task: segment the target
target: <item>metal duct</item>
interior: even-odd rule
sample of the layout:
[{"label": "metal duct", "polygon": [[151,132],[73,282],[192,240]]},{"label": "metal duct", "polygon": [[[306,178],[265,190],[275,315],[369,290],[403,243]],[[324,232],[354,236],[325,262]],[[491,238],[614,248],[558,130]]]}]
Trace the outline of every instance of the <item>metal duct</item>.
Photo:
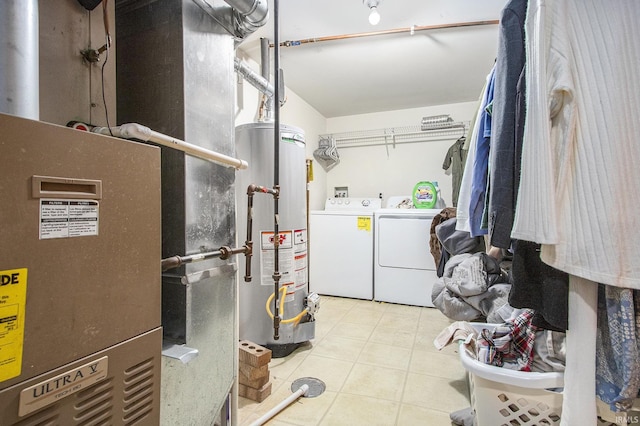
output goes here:
[{"label": "metal duct", "polygon": [[237,20],[238,29],[242,32],[243,37],[255,31],[259,28],[267,23],[268,17],[268,5],[266,0],[224,0],[243,18]]},{"label": "metal duct", "polygon": [[243,76],[243,78],[267,97],[265,103],[266,117],[263,118],[261,113],[258,121],[273,121],[272,114],[275,90],[273,85],[265,78],[261,76],[236,57],[234,60],[234,69]]},{"label": "metal duct", "polygon": [[247,36],[266,24],[268,19],[268,6],[266,0],[223,0],[232,8],[233,20],[233,25],[228,24],[225,16],[230,9],[213,6],[208,0],[191,0],[196,4],[231,34],[235,37],[236,42],[240,42]]},{"label": "metal duct", "polygon": [[0,4],[0,112],[37,120],[39,119],[39,41],[38,0],[2,0]]}]

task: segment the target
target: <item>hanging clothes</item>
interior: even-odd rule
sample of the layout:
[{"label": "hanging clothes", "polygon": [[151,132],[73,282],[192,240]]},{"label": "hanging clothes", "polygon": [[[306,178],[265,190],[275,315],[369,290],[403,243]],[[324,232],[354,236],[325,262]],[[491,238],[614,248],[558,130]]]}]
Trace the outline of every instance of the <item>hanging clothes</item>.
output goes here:
[{"label": "hanging clothes", "polygon": [[628,411],[632,406],[635,399],[639,396],[640,384],[640,337],[637,332],[640,328],[640,290],[623,289],[610,286],[599,285],[598,294],[598,331],[596,343],[596,391],[599,398],[606,403],[613,412]]},{"label": "hanging clothes", "polygon": [[456,225],[456,229],[462,231],[470,232],[469,213],[469,208],[471,200],[471,191],[472,177],[473,161],[475,154],[479,132],[481,118],[482,112],[486,106],[486,102],[487,88],[491,77],[491,73],[486,76],[486,82],[481,92],[479,104],[473,123],[471,137],[467,139],[468,149],[457,205],[457,216],[458,220]]},{"label": "hanging clothes", "polygon": [[640,226],[640,199],[633,192],[640,181],[640,145],[636,140],[640,130],[637,108],[640,103],[640,83],[636,75],[640,64],[640,3],[632,0],[605,2],[594,0],[571,0],[559,2],[537,0],[530,3],[527,60],[527,112],[523,147],[521,179],[512,238],[542,243],[541,259],[546,263],[560,270],[596,282],[627,288],[640,289],[640,239],[636,237]]},{"label": "hanging clothes", "polygon": [[492,131],[492,107],[494,94],[495,72],[495,65],[490,74],[484,101],[484,105],[481,114],[481,118],[473,161],[471,184],[471,192],[469,208],[469,215],[470,233],[472,237],[483,235],[487,233],[486,229],[483,229],[481,225],[485,202],[485,196],[487,187],[488,167],[489,150]]},{"label": "hanging clothes", "polygon": [[567,364],[561,425],[596,425],[595,397],[597,281],[618,288],[640,289],[640,242],[638,238],[640,199],[633,192],[640,181],[640,145],[635,140],[640,130],[637,108],[640,103],[640,84],[636,76],[640,63],[640,2],[629,0],[606,2],[595,0],[530,0],[526,20],[526,73],[527,103],[519,190],[511,238],[541,243],[541,258],[545,263],[569,274],[569,314],[567,336]]},{"label": "hanging clothes", "polygon": [[525,42],[524,25],[528,0],[509,0],[502,11],[499,27],[498,48],[495,75],[494,99],[492,113],[492,134],[489,158],[489,178],[490,186],[488,200],[488,231],[490,245],[506,249],[510,248],[511,240],[511,232],[516,204],[517,192],[516,176],[520,173],[520,158],[516,155],[522,144],[522,137],[518,137],[516,130],[524,127],[524,113],[518,114],[520,104],[524,105],[524,91],[519,98],[518,84],[525,65]]},{"label": "hanging clothes", "polygon": [[442,168],[445,170],[451,168],[452,174],[452,184],[453,186],[452,197],[453,207],[457,206],[458,199],[467,152],[463,147],[467,139],[463,136],[451,145],[445,156]]},{"label": "hanging clothes", "polygon": [[543,263],[540,258],[540,244],[519,240],[515,240],[513,246],[513,257],[511,271],[511,289],[509,297],[509,304],[516,308],[529,308],[534,309],[533,324],[542,329],[561,331],[566,331],[568,327],[568,307],[569,275]]}]

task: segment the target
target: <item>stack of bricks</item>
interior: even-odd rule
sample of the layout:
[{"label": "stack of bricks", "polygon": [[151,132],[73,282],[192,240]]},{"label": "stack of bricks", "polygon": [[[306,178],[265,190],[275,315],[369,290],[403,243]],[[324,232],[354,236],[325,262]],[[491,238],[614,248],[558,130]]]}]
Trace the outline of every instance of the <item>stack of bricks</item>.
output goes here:
[{"label": "stack of bricks", "polygon": [[271,394],[271,388],[270,375],[268,365],[271,359],[272,354],[270,350],[247,340],[243,340],[239,342],[239,387],[238,391],[239,395],[257,402],[261,402]]}]

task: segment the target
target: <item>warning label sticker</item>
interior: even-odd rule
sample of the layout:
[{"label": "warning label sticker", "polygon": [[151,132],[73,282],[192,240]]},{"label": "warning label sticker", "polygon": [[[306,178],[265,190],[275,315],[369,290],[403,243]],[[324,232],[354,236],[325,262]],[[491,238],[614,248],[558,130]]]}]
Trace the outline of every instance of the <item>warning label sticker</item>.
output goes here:
[{"label": "warning label sticker", "polygon": [[363,230],[369,232],[371,231],[371,217],[363,216],[358,216],[357,221],[357,229],[359,230]]},{"label": "warning label sticker", "polygon": [[98,235],[99,211],[99,201],[91,200],[40,199],[40,212],[39,239],[67,238],[72,237]]},{"label": "warning label sticker", "polygon": [[0,271],[0,382],[19,376],[21,372],[24,332],[24,321],[26,300],[27,272],[26,268]]},{"label": "warning label sticker", "polygon": [[[278,268],[281,275],[280,284],[289,286],[287,293],[292,294],[306,286],[308,281],[307,252],[307,229],[299,229],[297,230],[287,230],[279,232],[279,254],[278,258],[279,268]],[[261,285],[273,285],[274,283],[272,275],[274,271],[275,261],[274,233],[269,231],[261,231]]]}]

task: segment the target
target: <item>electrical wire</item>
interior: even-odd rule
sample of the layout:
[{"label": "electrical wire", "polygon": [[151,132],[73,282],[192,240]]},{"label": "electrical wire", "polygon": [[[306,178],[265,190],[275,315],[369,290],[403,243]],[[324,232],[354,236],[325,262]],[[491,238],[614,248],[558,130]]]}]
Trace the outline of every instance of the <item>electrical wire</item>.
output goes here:
[{"label": "electrical wire", "polygon": [[112,137],[114,136],[109,122],[109,118],[108,109],[106,101],[105,90],[105,67],[107,63],[109,58],[111,39],[109,27],[108,10],[107,5],[109,0],[103,0],[103,21],[105,29],[106,47],[106,53],[105,60],[102,65],[101,70],[101,82],[102,96],[105,112],[106,124],[110,134]]},{"label": "electrical wire", "polygon": [[111,136],[114,136],[110,126],[108,109],[106,101],[105,90],[105,67],[109,58],[109,50],[110,52],[109,43],[110,45],[109,35],[107,35],[106,50],[106,56],[101,68],[101,80],[102,96],[105,112],[106,121],[106,125],[108,129]]}]

